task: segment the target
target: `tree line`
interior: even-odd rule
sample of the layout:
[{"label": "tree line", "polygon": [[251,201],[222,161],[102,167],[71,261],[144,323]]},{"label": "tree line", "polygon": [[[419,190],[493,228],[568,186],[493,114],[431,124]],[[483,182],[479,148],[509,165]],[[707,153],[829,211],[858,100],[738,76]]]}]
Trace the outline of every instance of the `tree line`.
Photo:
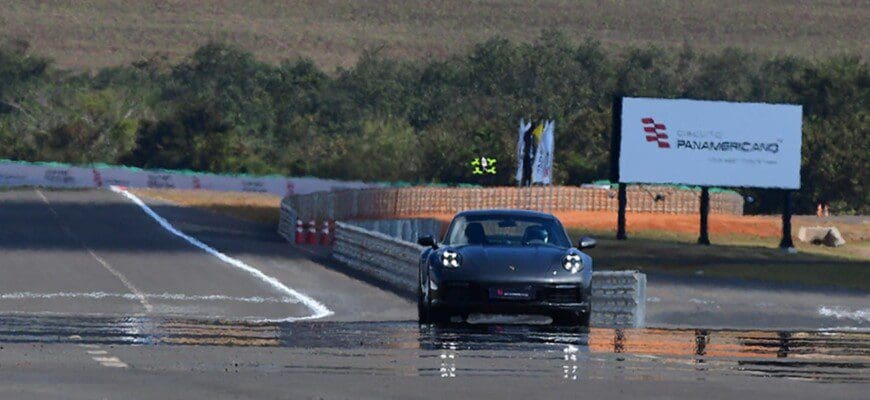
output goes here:
[{"label": "tree line", "polygon": [[[367,50],[353,67],[326,72],[307,59],[287,60],[277,65],[258,61],[251,53],[227,43],[209,43],[178,62],[156,54],[131,64],[84,73],[60,69],[20,41],[0,44],[0,158],[77,163],[118,163],[146,168],[190,169],[226,173],[272,173],[374,181],[400,181],[419,183],[514,185],[518,119],[556,119],[555,183],[575,185],[608,178],[613,95],[803,104],[804,108],[802,187],[794,196],[799,212],[812,212],[817,202],[828,202],[837,213],[868,213],[870,207],[867,185],[869,148],[867,120],[870,70],[860,55],[846,55],[820,60],[787,55],[765,55],[732,48],[714,52],[700,52],[687,45],[677,49],[637,47],[612,50],[591,39],[575,44],[558,31],[544,31],[536,41],[522,44],[496,37],[449,59],[407,61],[386,57],[379,48]],[[746,207],[749,212],[778,212],[782,197],[773,190],[739,189],[757,200]],[[497,159],[497,174],[474,175],[468,164],[480,155]]]}]

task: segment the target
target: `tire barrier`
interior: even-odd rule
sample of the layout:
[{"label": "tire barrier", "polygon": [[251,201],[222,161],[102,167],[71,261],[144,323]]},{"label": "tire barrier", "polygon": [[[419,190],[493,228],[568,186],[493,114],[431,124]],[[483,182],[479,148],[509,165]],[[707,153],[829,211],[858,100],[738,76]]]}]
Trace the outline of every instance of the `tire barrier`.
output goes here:
[{"label": "tire barrier", "polygon": [[[445,214],[452,215],[462,210],[490,208],[518,208],[548,211],[616,211],[618,207],[616,190],[605,187],[579,187],[555,186],[526,188],[510,187],[464,188],[424,187],[394,188],[340,189],[303,195],[299,194],[285,197],[282,202],[287,208],[296,210],[302,218],[341,220],[400,218],[423,214]],[[678,214],[697,214],[700,204],[700,190],[667,186],[629,186],[627,190],[628,200],[627,211]],[[712,213],[742,215],[744,202],[743,197],[734,192],[711,192],[710,197],[710,209]]]},{"label": "tire barrier", "polygon": [[[335,222],[335,241],[332,254],[333,258],[354,270],[365,275],[393,286],[406,295],[416,298],[419,256],[424,247],[377,232],[368,230],[348,223]],[[601,271],[593,273],[592,290],[592,310],[591,322],[594,326],[623,327],[643,327],[645,318],[645,299],[646,275],[635,271]]]}]

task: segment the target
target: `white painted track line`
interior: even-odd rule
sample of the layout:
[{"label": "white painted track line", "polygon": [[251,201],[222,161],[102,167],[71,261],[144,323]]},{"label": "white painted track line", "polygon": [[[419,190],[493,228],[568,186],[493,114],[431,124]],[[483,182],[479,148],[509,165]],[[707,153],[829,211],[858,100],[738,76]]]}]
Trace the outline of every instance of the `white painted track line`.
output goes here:
[{"label": "white painted track line", "polygon": [[[108,351],[99,349],[100,346],[92,344],[79,344],[81,347],[92,350],[86,350],[86,353],[91,356],[92,360],[97,362],[105,367],[114,368],[129,368],[129,365],[124,362],[117,357],[110,354]],[[75,338],[81,339],[81,337],[77,337]]]},{"label": "white painted track line", "polygon": [[[169,300],[195,302],[202,301],[223,301],[247,303],[277,303],[294,304],[299,303],[299,299],[288,297],[262,297],[258,296],[240,297],[221,295],[216,294],[208,295],[192,295],[172,293],[165,293],[157,294],[143,293],[140,295],[147,299]],[[124,293],[90,292],[83,293],[67,292],[41,293],[26,292],[14,292],[10,293],[0,293],[0,300],[56,299],[61,298],[110,299],[112,298],[133,300],[138,299],[139,295]]]},{"label": "white painted track line", "polygon": [[153,311],[152,305],[147,301],[142,292],[127,279],[127,277],[115,269],[107,262],[100,257],[90,248],[76,236],[72,232],[67,225],[62,222],[59,215],[47,198],[39,189],[35,189],[38,195],[46,205],[60,228],[69,238],[76,242],[89,253],[89,255],[101,265],[105,269],[119,280],[133,293],[135,297],[145,309],[149,313]]},{"label": "white painted track line", "polygon": [[262,321],[292,321],[316,319],[323,318],[334,313],[324,305],[312,298],[285,285],[277,279],[265,274],[261,271],[237,259],[233,258],[178,230],[165,219],[155,212],[139,198],[125,189],[117,186],[110,186],[111,190],[126,197],[139,207],[166,230],[183,239],[192,245],[214,256],[227,264],[247,272],[254,277],[268,284],[279,291],[299,301],[312,310],[313,314],[305,317],[289,317],[278,319],[265,319]]},{"label": "white painted track line", "polygon": [[92,357],[93,360],[98,362],[102,365],[106,367],[121,368],[126,368],[129,366],[116,357],[112,356],[110,357]]}]

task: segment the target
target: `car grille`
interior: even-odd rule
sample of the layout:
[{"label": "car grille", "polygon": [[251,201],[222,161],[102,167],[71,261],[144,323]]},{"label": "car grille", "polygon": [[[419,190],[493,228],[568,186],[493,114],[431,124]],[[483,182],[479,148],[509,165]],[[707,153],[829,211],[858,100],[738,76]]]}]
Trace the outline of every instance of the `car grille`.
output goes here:
[{"label": "car grille", "polygon": [[476,284],[462,283],[458,283],[454,284],[450,284],[445,287],[443,292],[443,296],[453,302],[473,302],[486,301],[487,297],[486,291]]},{"label": "car grille", "polygon": [[546,288],[544,300],[550,303],[577,303],[581,302],[580,291],[576,288]]}]

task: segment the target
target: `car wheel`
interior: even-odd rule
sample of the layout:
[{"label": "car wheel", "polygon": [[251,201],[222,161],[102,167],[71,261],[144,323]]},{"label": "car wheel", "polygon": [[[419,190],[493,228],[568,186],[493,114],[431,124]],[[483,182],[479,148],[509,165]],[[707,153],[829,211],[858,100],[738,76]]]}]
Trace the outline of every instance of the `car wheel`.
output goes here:
[{"label": "car wheel", "polygon": [[450,319],[451,315],[439,308],[430,306],[429,313],[429,319],[430,323],[435,324],[447,324],[451,322]]},{"label": "car wheel", "polygon": [[586,311],[580,314],[579,325],[583,327],[589,327],[590,325],[591,312],[592,311],[587,309]]},{"label": "car wheel", "polygon": [[424,304],[422,297],[418,299],[418,319],[420,324],[428,324],[432,323],[432,315],[430,307],[426,304]]},{"label": "car wheel", "polygon": [[422,273],[421,271],[418,287],[418,297],[417,302],[418,316],[418,320],[420,324],[431,324],[430,312],[431,310],[427,300],[424,296],[423,290],[423,284]]},{"label": "car wheel", "polygon": [[417,306],[418,312],[418,320],[420,325],[437,324],[443,324],[449,322],[450,316],[447,312],[437,307],[433,307],[429,301],[428,290],[428,280],[424,279],[422,275],[422,270],[420,270],[418,275],[419,277]]}]

